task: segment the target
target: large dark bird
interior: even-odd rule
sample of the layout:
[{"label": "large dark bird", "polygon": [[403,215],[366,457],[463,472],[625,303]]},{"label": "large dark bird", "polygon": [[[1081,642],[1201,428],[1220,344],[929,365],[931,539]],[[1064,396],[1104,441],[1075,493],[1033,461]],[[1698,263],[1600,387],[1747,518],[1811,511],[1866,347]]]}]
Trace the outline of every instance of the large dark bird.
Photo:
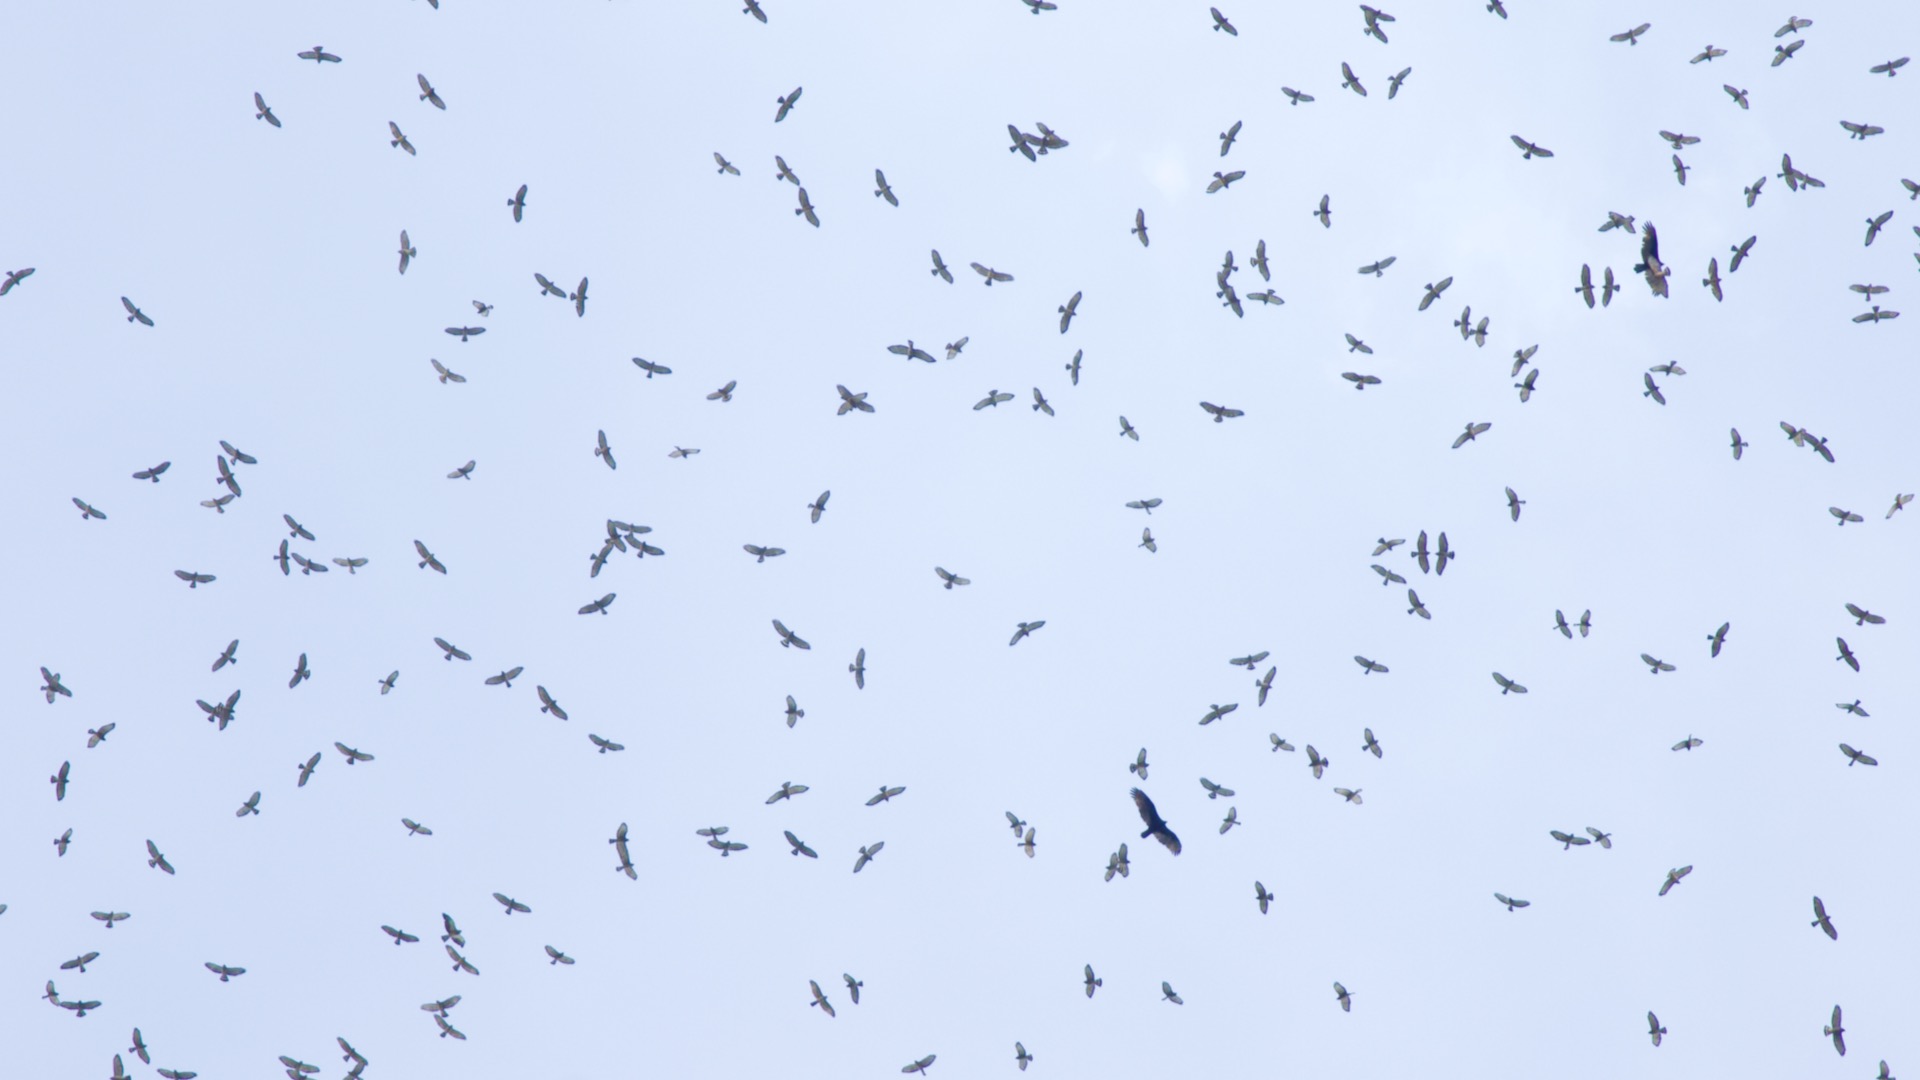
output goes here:
[{"label": "large dark bird", "polygon": [[1651,222],[1647,222],[1643,227],[1641,263],[1635,265],[1634,270],[1644,274],[1654,294],[1664,298],[1668,296],[1667,278],[1669,271],[1662,263],[1659,256],[1657,234]]},{"label": "large dark bird", "polygon": [[1181,843],[1160,816],[1150,798],[1138,788],[1133,788],[1130,793],[1143,821],[1147,827],[1141,834],[1141,838],[1154,837],[1164,844],[1176,857],[1181,851]]}]

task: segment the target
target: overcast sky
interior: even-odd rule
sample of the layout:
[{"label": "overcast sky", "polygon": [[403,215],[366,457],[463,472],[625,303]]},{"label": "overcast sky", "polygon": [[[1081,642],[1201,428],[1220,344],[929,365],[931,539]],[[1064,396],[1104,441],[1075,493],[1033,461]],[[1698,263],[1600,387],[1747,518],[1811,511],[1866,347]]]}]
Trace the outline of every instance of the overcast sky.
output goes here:
[{"label": "overcast sky", "polygon": [[[1911,5],[1827,5],[1796,35],[1745,3],[1685,5],[1402,3],[1377,42],[1352,4],[1235,3],[1229,37],[1199,3],[1069,0],[1036,17],[1015,0],[880,5],[766,0],[766,26],[729,4],[382,2],[323,5],[29,5],[8,18],[0,271],[37,268],[0,300],[0,438],[8,450],[7,742],[0,772],[0,1032],[20,1076],[106,1076],[139,1025],[159,1066],[220,1080],[268,1075],[280,1053],[343,1073],[337,1035],[371,1059],[367,1076],[883,1077],[930,1053],[936,1078],[1011,1074],[1018,1039],[1042,1076],[1309,1075],[1846,1076],[1920,1068],[1912,920],[1917,509],[1883,517],[1920,479],[1916,313],[1874,324],[1853,284],[1888,284],[1883,309],[1911,304],[1916,69],[1869,75],[1920,42]],[[1612,211],[1658,225],[1670,299],[1635,274],[1641,236],[1597,231]],[[661,558],[616,553],[589,579],[609,518],[649,527]],[[1178,858],[1140,834],[1137,783],[1184,842]],[[316,535],[291,546],[331,572],[281,574],[285,513]],[[243,494],[216,512],[220,439],[259,460],[232,466]],[[1461,553],[1440,578],[1407,557],[1422,529]],[[1034,164],[1009,150],[1008,123],[1068,140]],[[440,915],[456,919],[479,977],[449,970]],[[1623,288],[1593,311],[1574,293],[1583,263]],[[47,980],[99,1008],[80,1019],[39,999]],[[1221,306],[1215,275],[1230,250],[1244,318]],[[455,1042],[417,1005],[458,993]],[[617,873],[609,837],[626,821],[639,880]],[[1820,1030],[1838,1002],[1852,1049],[1843,1064]],[[584,317],[534,280],[589,286]],[[1680,186],[1661,130],[1694,136]],[[694,830],[717,825],[748,848],[723,859]],[[774,155],[796,172],[821,221],[809,227]],[[224,732],[193,704],[243,694]],[[1833,464],[1787,438],[1781,421],[1826,438]],[[73,692],[48,706],[36,688],[43,663]],[[1016,847],[1008,810],[1037,829],[1033,859]],[[1826,187],[1790,192],[1780,155]],[[841,383],[876,409],[836,416]],[[1549,829],[1614,841],[1564,851]],[[1840,938],[1809,927],[1821,895]],[[1451,326],[1469,305],[1484,347]],[[1131,876],[1102,880],[1123,841]],[[1590,638],[1553,630],[1591,610]],[[1014,276],[985,289],[972,261]],[[813,646],[781,648],[775,618]],[[178,874],[145,865],[151,838]],[[783,780],[812,790],[765,806]],[[839,1015],[808,1007],[816,979]],[[938,363],[889,354],[910,339]]]}]

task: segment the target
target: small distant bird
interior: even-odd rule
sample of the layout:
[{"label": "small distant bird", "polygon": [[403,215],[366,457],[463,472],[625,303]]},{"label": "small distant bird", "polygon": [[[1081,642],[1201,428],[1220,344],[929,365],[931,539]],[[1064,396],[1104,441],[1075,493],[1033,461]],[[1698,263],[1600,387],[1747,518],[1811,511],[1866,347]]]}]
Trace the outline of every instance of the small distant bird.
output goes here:
[{"label": "small distant bird", "polygon": [[1046,625],[1046,620],[1037,620],[1030,622],[1018,622],[1016,631],[1009,642],[1010,647],[1016,645],[1034,632]]},{"label": "small distant bird", "polygon": [[1351,1012],[1351,993],[1337,980],[1333,985],[1336,996],[1344,1012]]},{"label": "small distant bird", "polygon": [[1693,870],[1692,864],[1683,867],[1674,869],[1669,871],[1657,895],[1662,896],[1666,895],[1669,890],[1677,884]]},{"label": "small distant bird", "polygon": [[1552,152],[1518,135],[1511,135],[1510,138],[1516,147],[1523,150],[1523,160],[1530,160],[1535,157],[1550,158],[1554,156]]},{"label": "small distant bird", "polygon": [[1675,666],[1662,660],[1657,659],[1644,652],[1639,657],[1650,667],[1650,673],[1656,675],[1664,671],[1669,672],[1675,670]]},{"label": "small distant bird", "polygon": [[1309,216],[1317,216],[1325,228],[1330,228],[1330,195],[1323,195],[1316,210]]},{"label": "small distant bird", "polygon": [[1389,88],[1388,99],[1393,100],[1397,95],[1398,91],[1412,71],[1411,66],[1404,68],[1389,79]]},{"label": "small distant bird", "polygon": [[[522,184],[514,195],[506,202],[512,211],[514,221],[519,224],[522,220],[528,191],[528,185]],[[536,278],[540,278],[544,290],[558,294],[558,290],[545,281],[540,274],[535,274]]]},{"label": "small distant bird", "polygon": [[1885,74],[1891,77],[1897,76],[1898,70],[1908,63],[1910,58],[1906,57],[1901,58],[1873,66],[1868,70],[1873,74]]},{"label": "small distant bird", "polygon": [[444,112],[447,106],[423,74],[417,74],[416,78],[421,91],[419,100],[428,102]]},{"label": "small distant bird", "polygon": [[1212,30],[1225,32],[1231,36],[1238,36],[1238,31],[1227,18],[1220,11],[1217,7],[1210,7],[1210,13],[1213,20]]},{"label": "small distant bird", "polygon": [[1231,184],[1240,180],[1245,176],[1245,170],[1235,170],[1228,173],[1214,172],[1212,181],[1207,185],[1206,193],[1211,194],[1228,188]]},{"label": "small distant bird", "polygon": [[332,62],[337,63],[341,62],[341,57],[326,52],[323,46],[317,45],[310,50],[301,52],[296,55],[302,59],[312,60],[318,63]]},{"label": "small distant bird", "polygon": [[899,202],[881,170],[875,169],[875,181],[878,186],[874,193],[876,197],[884,198],[891,206],[899,207]]},{"label": "small distant bird", "polygon": [[129,300],[125,295],[119,299],[128,313],[127,322],[137,322],[152,328],[155,324],[154,321]]},{"label": "small distant bird", "polygon": [[1653,1012],[1649,1011],[1647,1017],[1652,1044],[1656,1047],[1661,1046],[1662,1038],[1666,1033],[1668,1029],[1661,1025],[1657,1017]]},{"label": "small distant bird", "polygon": [[391,135],[390,145],[404,150],[411,156],[416,156],[416,151],[414,147],[393,121],[388,121]]},{"label": "small distant bird", "polygon": [[1810,925],[1820,928],[1830,939],[1837,940],[1837,930],[1834,926],[1828,914],[1820,897],[1816,896],[1812,900],[1814,913],[1816,917]]},{"label": "small distant bird", "polygon": [[1878,762],[1875,758],[1853,748],[1844,742],[1838,745],[1842,752],[1849,760],[1848,768],[1856,764],[1871,766],[1877,766]]},{"label": "small distant bird", "polygon": [[738,168],[734,166],[724,157],[719,152],[714,152],[713,156],[716,163],[718,165],[717,174],[728,174],[739,176],[740,174]]},{"label": "small distant bird", "polygon": [[1628,31],[1610,35],[1609,40],[1613,42],[1625,42],[1631,45],[1637,45],[1637,39],[1650,29],[1650,23],[1643,23]]},{"label": "small distant bird", "polygon": [[1496,891],[1493,895],[1497,901],[1506,906],[1510,913],[1520,908],[1530,906],[1530,902],[1526,900],[1516,899],[1512,899]]},{"label": "small distant bird", "polygon": [[777,123],[784,120],[801,97],[804,88],[797,86],[791,93],[777,98],[778,108],[773,122]]},{"label": "small distant bird", "polygon": [[742,13],[749,14],[764,24],[768,23],[768,18],[765,12],[761,9],[759,0],[746,0],[746,6],[742,9]]},{"label": "small distant bird", "polygon": [[471,337],[486,333],[485,327],[447,327],[444,332],[450,335],[458,337],[464,344]]},{"label": "small distant bird", "polygon": [[1498,672],[1492,672],[1493,680],[1501,687],[1502,696],[1512,693],[1524,694],[1528,692],[1526,687],[1506,677]]},{"label": "small distant bird", "polygon": [[525,669],[521,666],[517,666],[507,670],[503,671],[493,676],[487,677],[484,681],[486,685],[503,685],[510,689],[512,680],[519,677]]},{"label": "small distant bird", "polygon": [[271,109],[265,102],[261,94],[256,91],[253,96],[256,107],[256,119],[265,119],[272,127],[281,128],[282,124],[278,117],[274,115]]},{"label": "small distant bird", "polygon": [[1341,88],[1350,89],[1360,96],[1367,97],[1367,92],[1363,85],[1347,63],[1343,61],[1340,66],[1343,77]]}]

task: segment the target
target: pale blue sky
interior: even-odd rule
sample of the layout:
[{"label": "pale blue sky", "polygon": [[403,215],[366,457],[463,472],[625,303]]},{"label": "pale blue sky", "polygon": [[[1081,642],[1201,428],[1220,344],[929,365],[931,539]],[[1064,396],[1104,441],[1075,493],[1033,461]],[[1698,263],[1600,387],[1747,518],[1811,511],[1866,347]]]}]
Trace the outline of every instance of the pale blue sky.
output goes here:
[{"label": "pale blue sky", "polygon": [[[1856,282],[1912,289],[1913,86],[1866,69],[1914,50],[1920,15],[1893,3],[1806,8],[1805,48],[1770,68],[1780,19],[1731,2],[1658,7],[1401,3],[1378,43],[1353,4],[1224,6],[1240,36],[1211,32],[1206,3],[1069,0],[1037,18],[1013,0],[883,6],[766,0],[767,26],[731,5],[380,3],[267,7],[37,6],[14,13],[0,48],[13,93],[0,271],[38,268],[0,301],[9,479],[8,750],[0,759],[0,1031],[22,1076],[103,1076],[137,1024],[161,1065],[215,1079],[263,1075],[285,1053],[340,1076],[339,1035],[372,1059],[367,1076],[881,1077],[930,1052],[936,1078],[1011,1074],[1018,1039],[1038,1076],[1313,1075],[1856,1075],[1919,1068],[1907,826],[1916,813],[1914,521],[1882,515],[1915,481],[1916,319],[1856,326]],[[1649,295],[1633,235],[1595,232],[1610,210],[1658,223],[1673,297]],[[1146,746],[1152,797],[1186,846],[1179,858],[1140,838],[1126,765]],[[586,571],[609,517],[649,526],[665,557]],[[1283,306],[1222,310],[1212,277],[1230,249],[1242,298],[1266,286],[1246,262],[1263,238]],[[318,535],[294,551],[370,559],[357,574],[280,575],[284,512]],[[1372,543],[1425,530],[1463,552],[1443,579]],[[221,438],[257,457],[224,515],[208,510]],[[1572,296],[1582,263],[1613,268],[1625,291],[1594,312]],[[1034,165],[1008,151],[1007,123],[1070,140]],[[1266,707],[1229,657],[1263,649],[1279,669]],[[448,971],[440,913],[459,921],[480,977]],[[585,316],[538,292],[533,273],[592,285]],[[1415,620],[1371,563],[1410,577],[1434,618]],[[194,705],[240,689],[239,719],[219,734]],[[1615,847],[1562,851],[1547,830],[1607,829]],[[1536,394],[1518,401],[1511,354],[1538,343]],[[37,999],[47,981],[101,1007],[80,1020]],[[1660,129],[1700,136],[1679,186]],[[823,224],[806,226],[773,155],[799,174]],[[456,1044],[417,1005],[458,992]],[[619,822],[631,824],[638,882],[611,871]],[[1780,420],[1828,437],[1836,464],[1787,441]],[[694,832],[719,824],[750,849],[722,861]],[[1793,194],[1778,176],[1782,152],[1828,186]],[[1465,304],[1492,321],[1483,349],[1451,329]],[[1819,1032],[1836,1001],[1847,1009],[1845,1064]],[[1553,633],[1553,610],[1594,612],[1590,639]],[[34,689],[43,663],[74,691],[49,708]],[[1038,828],[1035,859],[1015,848],[1006,810]],[[1818,893],[1841,930],[1835,943],[1807,925]],[[1103,883],[1107,854],[1127,842],[1133,875]],[[878,410],[836,417],[838,382]],[[942,359],[930,366],[885,351],[910,338]],[[446,562],[446,577],[416,568],[415,538]],[[837,1019],[807,1007],[809,978],[829,992]],[[1213,170],[1246,170],[1228,191],[1203,194]],[[982,289],[972,260],[1016,276]],[[772,618],[814,646],[780,649]],[[1724,303],[1699,285],[1718,256]],[[1523,162],[1515,132],[1556,153]],[[151,837],[179,874],[145,867]],[[1841,740],[1883,763],[1848,769]],[[335,740],[377,756],[348,769]],[[1245,410],[1215,425],[1196,401]],[[64,802],[44,778],[73,763]],[[1888,128],[1853,142],[1840,119]],[[252,118],[258,90],[285,127]],[[821,854],[789,858],[785,828]],[[206,670],[236,636],[239,665]],[[396,275],[401,228],[419,253]],[[249,969],[221,985],[203,961]],[[539,713],[539,684],[572,719]],[[872,196],[878,166],[902,205]],[[788,550],[757,566],[742,543]],[[1084,293],[1064,336],[1055,308]],[[158,486],[128,475],[170,459]],[[762,805],[783,780],[812,790]],[[1454,285],[1417,313],[1425,282]],[[1856,627],[1848,601],[1889,619]],[[619,469],[590,453],[604,429]],[[866,648],[866,689],[844,670]]]}]

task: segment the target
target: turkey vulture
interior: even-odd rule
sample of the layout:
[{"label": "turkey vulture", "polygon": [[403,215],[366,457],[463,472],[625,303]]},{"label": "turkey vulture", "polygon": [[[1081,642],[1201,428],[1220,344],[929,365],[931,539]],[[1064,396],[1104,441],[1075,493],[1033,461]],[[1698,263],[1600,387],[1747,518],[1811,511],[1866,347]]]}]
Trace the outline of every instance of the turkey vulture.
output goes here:
[{"label": "turkey vulture", "polygon": [[1181,853],[1181,843],[1160,816],[1150,798],[1138,788],[1133,788],[1130,793],[1143,821],[1147,827],[1141,834],[1142,838],[1152,837],[1157,839],[1163,844],[1176,856]]}]

